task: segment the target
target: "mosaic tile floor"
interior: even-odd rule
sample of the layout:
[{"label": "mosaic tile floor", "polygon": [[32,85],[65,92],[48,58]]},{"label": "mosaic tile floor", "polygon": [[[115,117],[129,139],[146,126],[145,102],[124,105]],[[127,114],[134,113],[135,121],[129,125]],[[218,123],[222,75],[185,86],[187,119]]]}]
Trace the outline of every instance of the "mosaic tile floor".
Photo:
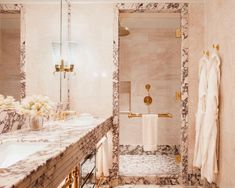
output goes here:
[{"label": "mosaic tile floor", "polygon": [[125,176],[141,176],[158,175],[171,174],[169,175],[179,174],[180,172],[180,164],[177,164],[174,157],[163,155],[121,155],[120,158],[120,175]]}]

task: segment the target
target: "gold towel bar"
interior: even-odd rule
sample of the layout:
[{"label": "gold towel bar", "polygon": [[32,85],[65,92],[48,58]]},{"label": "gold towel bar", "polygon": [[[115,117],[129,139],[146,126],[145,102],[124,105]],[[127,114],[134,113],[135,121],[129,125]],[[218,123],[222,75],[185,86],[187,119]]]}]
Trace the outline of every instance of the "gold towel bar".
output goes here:
[{"label": "gold towel bar", "polygon": [[[172,114],[168,113],[161,113],[156,115],[158,115],[158,117],[165,118],[171,118],[174,116]],[[128,116],[128,118],[142,117],[142,114],[138,113],[129,113]]]}]

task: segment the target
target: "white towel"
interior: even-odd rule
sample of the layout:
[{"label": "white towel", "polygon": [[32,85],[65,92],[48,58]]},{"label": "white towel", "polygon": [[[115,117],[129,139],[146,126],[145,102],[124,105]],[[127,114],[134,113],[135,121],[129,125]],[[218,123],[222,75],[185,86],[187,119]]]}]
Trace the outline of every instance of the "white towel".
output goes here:
[{"label": "white towel", "polygon": [[97,147],[99,147],[96,155],[96,159],[97,173],[97,177],[99,177],[102,175],[107,176],[105,177],[109,176],[109,169],[111,169],[112,165],[112,132],[110,131],[106,134],[108,135],[104,137],[98,142]]},{"label": "white towel", "polygon": [[158,115],[154,114],[146,114],[142,116],[143,135],[143,146],[145,151],[153,151],[157,149],[158,133]]}]

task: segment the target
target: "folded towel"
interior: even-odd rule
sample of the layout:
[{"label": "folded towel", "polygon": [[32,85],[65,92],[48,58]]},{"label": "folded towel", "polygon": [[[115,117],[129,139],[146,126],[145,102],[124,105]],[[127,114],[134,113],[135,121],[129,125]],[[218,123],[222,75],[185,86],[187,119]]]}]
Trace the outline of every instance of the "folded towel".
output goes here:
[{"label": "folded towel", "polygon": [[109,176],[109,169],[111,169],[112,165],[112,132],[110,131],[106,134],[108,135],[104,137],[98,142],[97,147],[99,147],[96,155],[96,159],[97,173],[97,177],[99,177],[103,174],[105,176]]},{"label": "folded towel", "polygon": [[158,131],[158,115],[154,114],[146,114],[142,116],[143,134],[143,147],[145,151],[152,151],[157,150],[157,146],[158,136],[157,137]]}]

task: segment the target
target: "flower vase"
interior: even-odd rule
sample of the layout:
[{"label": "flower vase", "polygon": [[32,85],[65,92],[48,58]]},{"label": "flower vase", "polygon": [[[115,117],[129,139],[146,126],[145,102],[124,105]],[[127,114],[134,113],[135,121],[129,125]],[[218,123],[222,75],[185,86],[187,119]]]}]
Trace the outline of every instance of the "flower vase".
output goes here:
[{"label": "flower vase", "polygon": [[39,130],[43,128],[43,125],[44,121],[42,116],[36,115],[35,116],[31,116],[29,119],[29,126],[31,129],[32,130]]}]

